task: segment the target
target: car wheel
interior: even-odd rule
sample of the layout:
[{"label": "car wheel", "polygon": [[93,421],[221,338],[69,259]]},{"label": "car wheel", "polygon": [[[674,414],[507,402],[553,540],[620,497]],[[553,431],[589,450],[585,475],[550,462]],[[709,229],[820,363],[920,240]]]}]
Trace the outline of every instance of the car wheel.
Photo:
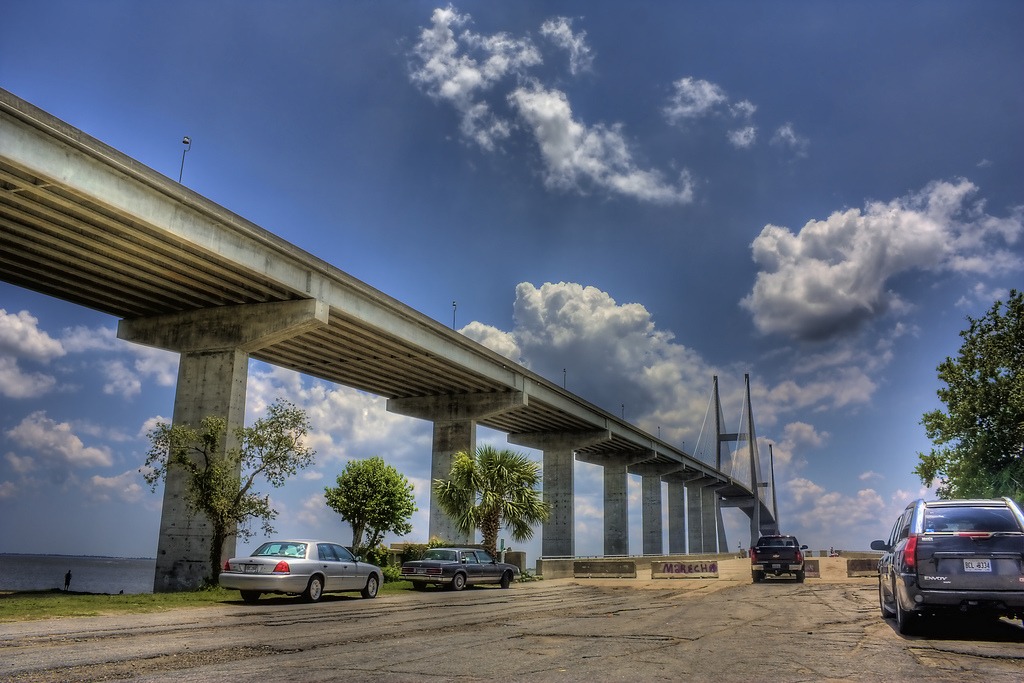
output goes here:
[{"label": "car wheel", "polygon": [[251,604],[257,602],[261,594],[259,591],[243,590],[240,592],[242,600],[246,603]]},{"label": "car wheel", "polygon": [[500,582],[500,586],[503,590],[509,588],[513,580],[512,573],[513,572],[507,571],[502,574]]},{"label": "car wheel", "polygon": [[323,593],[323,579],[319,576],[312,576],[306,590],[302,596],[305,601],[310,602],[315,602],[319,601]]},{"label": "car wheel", "polygon": [[456,591],[460,591],[464,589],[466,585],[466,575],[460,572],[455,574],[452,580],[451,585],[451,590]]},{"label": "car wheel", "polygon": [[376,598],[379,588],[379,581],[375,574],[371,574],[368,578],[365,586],[361,592],[361,597],[368,599]]},{"label": "car wheel", "polygon": [[803,583],[805,579],[805,572],[803,571],[799,571],[795,572],[796,580],[799,583]]},{"label": "car wheel", "polygon": [[900,634],[907,635],[912,635],[916,633],[919,623],[919,616],[907,611],[902,608],[898,595],[894,595],[894,599],[896,611],[896,615],[897,629]]},{"label": "car wheel", "polygon": [[765,575],[763,571],[752,571],[752,579],[753,583],[758,583],[764,580]]},{"label": "car wheel", "polygon": [[420,582],[412,582],[412,586],[414,590],[420,591],[424,591],[429,588],[429,584]]}]

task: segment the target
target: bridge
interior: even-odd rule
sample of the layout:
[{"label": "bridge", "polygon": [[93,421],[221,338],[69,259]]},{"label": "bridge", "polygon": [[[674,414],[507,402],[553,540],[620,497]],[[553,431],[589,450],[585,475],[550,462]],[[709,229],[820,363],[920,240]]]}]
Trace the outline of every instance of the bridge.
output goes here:
[{"label": "bridge", "polygon": [[[573,464],[576,459],[604,467],[604,554],[627,555],[627,483],[630,473],[642,477],[643,554],[662,554],[662,481],[667,482],[669,553],[727,551],[721,507],[740,507],[751,517],[751,542],[762,529],[775,529],[777,515],[764,496],[747,388],[747,430],[724,432],[714,383],[715,424],[701,440],[714,448],[689,455],[375,289],[0,88],[0,280],[115,316],[120,339],[179,352],[180,362],[172,419],[175,424],[196,424],[208,414],[226,417],[229,434],[243,423],[248,362],[251,358],[387,398],[387,411],[433,422],[431,479],[446,478],[454,453],[475,449],[478,424],[505,433],[510,443],[542,451],[543,495],[552,513],[541,529],[542,557],[574,557]],[[154,591],[161,592],[197,587],[208,574],[209,525],[184,505],[185,480],[170,473],[165,483]],[[465,541],[431,496],[429,536]],[[234,537],[223,547],[224,555],[235,554]],[[729,443],[747,446],[729,451]]]}]

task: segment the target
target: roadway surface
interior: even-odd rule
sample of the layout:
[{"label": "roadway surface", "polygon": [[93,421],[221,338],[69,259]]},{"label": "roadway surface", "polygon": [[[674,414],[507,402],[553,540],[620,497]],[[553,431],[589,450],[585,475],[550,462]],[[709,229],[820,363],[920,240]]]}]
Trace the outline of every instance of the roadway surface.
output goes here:
[{"label": "roadway surface", "polygon": [[986,624],[945,622],[917,637],[902,637],[879,615],[875,578],[822,577],[799,584],[785,578],[751,585],[745,561],[725,561],[720,580],[554,580],[515,585],[507,591],[486,586],[457,593],[443,591],[391,593],[372,600],[330,595],[314,606],[286,598],[263,598],[255,607],[236,602],[210,607],[146,615],[79,618],[0,624],[0,681],[89,681],[447,681],[761,681],[1020,681],[1024,667],[1024,629],[1005,620]]}]

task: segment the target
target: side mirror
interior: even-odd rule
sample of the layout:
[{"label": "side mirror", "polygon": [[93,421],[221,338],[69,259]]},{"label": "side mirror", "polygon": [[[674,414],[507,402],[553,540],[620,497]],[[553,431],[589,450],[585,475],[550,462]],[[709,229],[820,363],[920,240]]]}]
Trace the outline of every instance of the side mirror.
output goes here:
[{"label": "side mirror", "polygon": [[883,540],[875,540],[870,543],[870,549],[876,551],[880,551],[887,552],[891,550],[891,549],[887,542]]},{"label": "side mirror", "polygon": [[800,548],[802,550],[807,550],[808,548],[808,546],[806,545],[801,545]]}]

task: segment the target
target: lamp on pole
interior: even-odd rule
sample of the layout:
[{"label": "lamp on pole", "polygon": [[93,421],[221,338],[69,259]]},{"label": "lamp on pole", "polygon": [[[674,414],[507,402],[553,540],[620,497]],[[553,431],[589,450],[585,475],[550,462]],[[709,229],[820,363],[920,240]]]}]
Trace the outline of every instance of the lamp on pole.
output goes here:
[{"label": "lamp on pole", "polygon": [[453,315],[452,330],[456,329],[456,320],[457,302],[453,300],[452,304],[453,310]]},{"label": "lamp on pole", "polygon": [[183,171],[183,167],[185,158],[185,153],[190,150],[191,144],[191,140],[189,136],[184,136],[181,143],[185,146],[183,150],[182,155],[181,164],[179,172],[179,184],[181,183]]}]

